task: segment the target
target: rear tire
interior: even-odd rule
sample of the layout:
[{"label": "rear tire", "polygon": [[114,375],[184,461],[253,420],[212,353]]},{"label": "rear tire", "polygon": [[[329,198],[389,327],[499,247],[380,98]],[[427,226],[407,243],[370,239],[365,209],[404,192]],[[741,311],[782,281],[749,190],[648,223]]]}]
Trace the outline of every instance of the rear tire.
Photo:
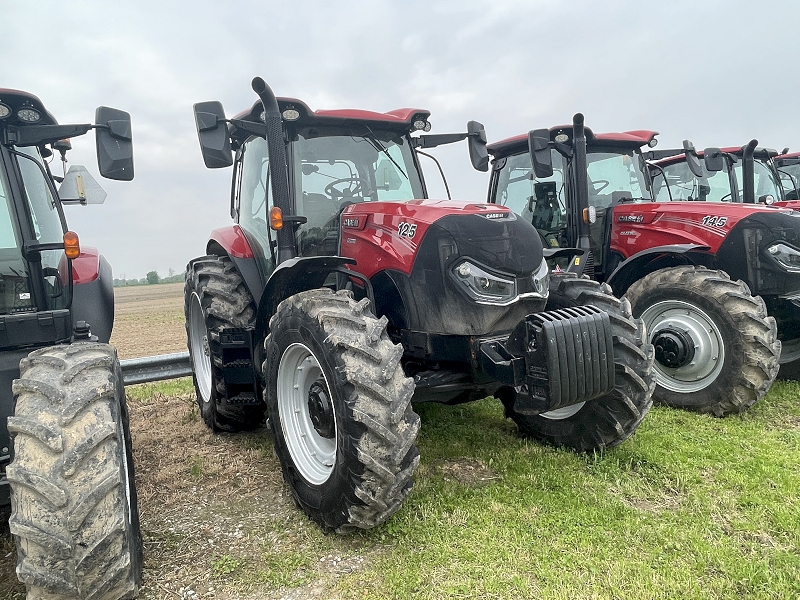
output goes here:
[{"label": "rear tire", "polygon": [[420,460],[415,443],[421,422],[410,403],[414,390],[413,380],[405,376],[400,362],[404,348],[391,342],[386,332],[387,318],[376,319],[367,308],[369,300],[353,301],[351,292],[317,289],[296,294],[281,303],[270,322],[270,333],[266,341],[267,357],[263,368],[268,387],[265,392],[276,452],[295,501],[306,514],[325,529],[341,533],[357,528],[366,529],[381,524],[399,509],[413,486],[412,476]]},{"label": "rear tire", "polygon": [[[722,416],[747,410],[767,393],[778,372],[781,349],[775,320],[767,315],[766,307],[761,297],[752,295],[744,282],[731,280],[726,272],[691,266],[680,266],[659,270],[647,275],[632,285],[626,294],[633,307],[634,314],[644,319],[651,337],[657,348],[655,400],[667,405]],[[691,354],[671,351],[673,347],[680,349],[691,344]],[[668,364],[681,365],[673,368]]]},{"label": "rear tire", "polygon": [[15,414],[8,419],[8,428],[15,436],[15,459],[6,471],[12,492],[12,511],[8,526],[16,538],[18,553],[17,575],[28,589],[28,598],[113,600],[136,597],[141,582],[142,552],[128,416],[121,371],[114,347],[105,344],[80,342],[34,351],[20,363],[21,378],[13,382],[12,388],[16,398]]},{"label": "rear tire", "polygon": [[521,434],[555,446],[567,447],[580,451],[593,451],[614,447],[632,435],[652,406],[654,349],[646,340],[644,325],[640,319],[633,319],[629,302],[614,297],[609,286],[569,274],[565,275],[551,275],[549,296],[546,311],[577,306],[593,305],[608,313],[612,327],[615,369],[615,387],[612,392],[599,398],[534,416],[519,414],[513,410],[513,401],[504,402],[506,415],[518,425]]},{"label": "rear tire", "polygon": [[249,404],[221,408],[220,403],[229,398],[226,383],[221,375],[222,355],[219,338],[222,328],[235,327],[246,328],[254,325],[257,308],[252,297],[229,257],[206,256],[191,261],[187,267],[185,286],[185,311],[187,338],[198,404],[203,421],[214,431],[236,431],[255,428],[262,424],[265,406],[255,395]]}]

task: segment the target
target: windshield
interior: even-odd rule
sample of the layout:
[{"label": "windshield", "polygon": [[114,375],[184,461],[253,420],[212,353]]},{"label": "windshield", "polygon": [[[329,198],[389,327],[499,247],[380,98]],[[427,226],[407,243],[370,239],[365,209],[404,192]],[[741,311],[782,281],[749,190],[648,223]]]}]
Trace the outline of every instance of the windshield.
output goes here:
[{"label": "windshield", "polygon": [[[755,199],[758,203],[763,196],[771,195],[775,201],[783,199],[782,187],[770,164],[762,159],[754,159]],[[737,163],[735,170],[739,189],[742,189],[743,179],[741,164]]]},{"label": "windshield", "polygon": [[800,190],[800,164],[780,166],[778,170],[785,194],[786,200],[799,200],[798,193]]},{"label": "windshield", "polygon": [[301,130],[292,146],[294,171],[293,176],[297,214],[306,217],[307,222],[298,228],[298,239],[300,255],[334,255],[338,250],[339,215],[348,205],[373,201],[406,201],[423,198],[422,183],[408,138],[400,133],[369,130],[364,126],[356,128],[359,132],[317,127]]},{"label": "windshield", "polygon": [[[685,160],[662,167],[669,186],[669,192],[663,182],[665,178],[656,176],[654,183],[657,201],[661,202],[670,201],[670,192],[673,201],[709,201],[713,202],[730,201],[732,193],[729,175],[729,164],[726,159],[723,170],[715,172],[708,171],[702,160],[700,163],[703,170],[703,177],[697,178],[692,174]],[[775,200],[780,200],[783,196],[778,180],[768,163],[761,159],[754,159],[754,166],[755,199],[771,194]],[[733,167],[738,189],[738,197],[732,201],[742,201],[743,177],[742,164],[739,160]]]},{"label": "windshield", "polygon": [[651,198],[643,171],[640,155],[637,151],[632,150],[624,151],[601,151],[591,150],[587,156],[587,174],[589,190],[589,206],[606,207],[614,202],[625,198],[643,200],[650,200]]}]

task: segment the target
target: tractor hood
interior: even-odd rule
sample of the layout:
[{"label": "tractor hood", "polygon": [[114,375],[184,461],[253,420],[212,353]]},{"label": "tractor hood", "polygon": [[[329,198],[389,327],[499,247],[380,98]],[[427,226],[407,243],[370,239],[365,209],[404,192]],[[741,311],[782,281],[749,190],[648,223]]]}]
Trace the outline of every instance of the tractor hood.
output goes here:
[{"label": "tractor hood", "polygon": [[[410,274],[418,257],[420,247],[430,232],[444,244],[446,239],[452,248],[453,256],[470,256],[487,268],[517,276],[528,275],[540,266],[543,256],[541,240],[531,224],[519,218],[508,208],[490,204],[461,202],[449,200],[415,200],[407,202],[374,202],[350,205],[342,214],[341,255],[355,258],[359,264],[359,270],[369,277],[382,270],[391,269]],[[442,249],[434,251],[437,257],[446,251]]]},{"label": "tractor hood", "polygon": [[349,206],[342,214],[340,255],[357,260],[357,270],[371,279],[375,293],[377,314],[386,315],[394,326],[400,329],[444,335],[483,335],[511,330],[526,314],[543,310],[547,295],[547,266],[544,261],[541,239],[534,227],[505,207],[489,204],[428,200],[416,200],[408,202],[373,202]]}]

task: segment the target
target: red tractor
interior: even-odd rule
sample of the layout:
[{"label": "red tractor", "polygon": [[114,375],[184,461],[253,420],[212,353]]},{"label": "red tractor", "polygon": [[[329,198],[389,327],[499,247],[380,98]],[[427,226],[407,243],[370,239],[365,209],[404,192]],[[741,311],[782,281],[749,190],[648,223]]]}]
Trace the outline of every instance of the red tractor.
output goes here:
[{"label": "red tractor", "polygon": [[652,181],[640,148],[655,145],[655,131],[596,134],[584,126],[583,115],[577,114],[572,125],[537,130],[487,146],[493,159],[488,201],[511,208],[525,220],[533,223],[547,247],[580,249],[584,253],[556,267],[608,283],[616,295],[625,295],[632,305],[634,315],[643,318],[656,352],[656,388],[653,398],[666,404],[720,415],[747,410],[767,392],[777,373],[781,345],[776,332],[786,325],[786,335],[793,336],[787,322],[777,324],[767,311],[779,305],[792,304],[800,294],[800,274],[789,256],[800,255],[800,215],[762,205],[738,203],[703,203],[654,198],[651,192]]},{"label": "red tractor", "polygon": [[213,231],[204,257],[191,261],[187,268],[185,302],[188,342],[199,405],[206,424],[220,431],[258,426],[266,412],[285,480],[300,508],[326,530],[344,531],[379,525],[397,510],[410,491],[419,456],[415,443],[421,422],[411,402],[460,403],[495,395],[523,433],[553,444],[588,450],[612,447],[632,435],[651,405],[653,351],[625,300],[621,302],[596,283],[561,277],[557,292],[549,293],[549,271],[536,229],[505,207],[428,199],[416,151],[467,138],[474,167],[485,169],[488,163],[483,126],[470,121],[467,133],[430,135],[429,111],[405,108],[384,113],[355,110],[311,110],[300,100],[276,97],[259,77],[252,85],[260,99],[251,108],[228,121],[219,101],[195,104],[195,117],[205,164],[211,168],[234,166],[230,213],[236,224]]},{"label": "red tractor", "polygon": [[96,124],[60,125],[34,94],[0,88],[0,506],[11,503],[9,527],[17,542],[17,576],[27,586],[29,599],[128,598],[135,596],[141,581],[142,554],[127,411],[122,374],[114,347],[108,345],[113,323],[113,282],[109,265],[94,248],[80,247],[77,235],[67,229],[62,205],[102,202],[106,195],[83,167],[73,165],[63,178],[51,174],[48,158],[58,151],[64,162],[71,143],[64,138],[77,137],[95,128],[100,173],[110,179],[129,180],[133,178],[131,126],[129,113],[105,107],[96,109]]},{"label": "red tractor", "polygon": [[[754,138],[746,146],[727,148],[710,148],[697,152],[691,142],[685,140],[683,150],[665,150],[645,153],[645,157],[655,159],[648,163],[656,201],[678,200],[687,201],[701,201],[768,206],[775,208],[797,208],[800,202],[788,199],[781,184],[782,175],[776,167],[777,151],[760,147]],[[760,294],[766,304],[768,313],[776,319],[778,326],[778,338],[783,342],[779,361],[781,365],[780,377],[795,378],[800,369],[800,301],[797,297],[793,273],[800,273],[800,256],[794,257],[792,250],[798,244],[791,233],[787,233],[785,239],[790,245],[775,246],[767,251],[780,265],[779,275],[788,270],[788,287],[775,294],[749,271],[746,263],[730,267],[729,274],[749,283],[751,290],[765,290]],[[776,227],[774,231],[779,238],[785,229],[771,222],[766,228]],[[782,176],[785,182],[791,181],[791,175],[787,172]]]}]

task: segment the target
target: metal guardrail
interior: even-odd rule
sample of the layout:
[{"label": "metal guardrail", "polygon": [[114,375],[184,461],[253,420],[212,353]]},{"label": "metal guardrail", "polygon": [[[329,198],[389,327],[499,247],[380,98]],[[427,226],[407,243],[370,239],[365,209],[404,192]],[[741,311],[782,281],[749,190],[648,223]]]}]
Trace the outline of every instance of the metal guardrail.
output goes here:
[{"label": "metal guardrail", "polygon": [[151,382],[188,376],[192,374],[191,364],[188,351],[184,352],[121,360],[120,363],[123,375],[124,386]]}]

